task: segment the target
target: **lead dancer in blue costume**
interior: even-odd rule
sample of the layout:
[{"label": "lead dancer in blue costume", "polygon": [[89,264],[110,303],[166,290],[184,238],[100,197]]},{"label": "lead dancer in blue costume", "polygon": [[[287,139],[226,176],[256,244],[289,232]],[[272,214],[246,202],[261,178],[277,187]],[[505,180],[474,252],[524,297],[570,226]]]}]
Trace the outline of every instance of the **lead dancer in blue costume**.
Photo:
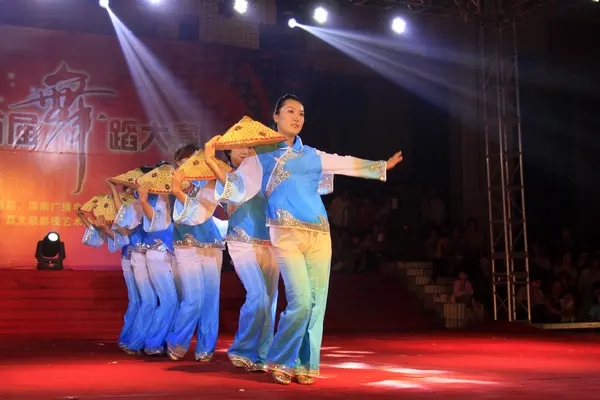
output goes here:
[{"label": "lead dancer in blue costume", "polygon": [[275,249],[280,271],[284,280],[287,306],[280,319],[277,332],[267,358],[275,382],[288,385],[294,377],[299,384],[313,384],[319,372],[321,345],[330,271],[331,253],[331,241],[326,211],[319,193],[319,185],[322,175],[338,174],[386,181],[386,171],[396,166],[402,159],[401,153],[397,153],[387,161],[369,161],[325,153],[303,144],[299,135],[304,123],[304,106],[295,96],[287,95],[279,99],[273,116],[279,133],[283,134],[288,140],[282,144],[257,147],[255,156],[247,157],[234,173],[225,173],[219,169],[215,159],[215,143],[218,137],[208,142],[205,147],[205,159],[219,180],[216,192],[219,201],[240,206],[261,191],[268,199],[266,211],[271,241]]},{"label": "lead dancer in blue costume", "polygon": [[[225,204],[229,224],[226,239],[228,250],[233,262],[235,269],[247,292],[245,302],[240,311],[239,323],[234,342],[228,351],[228,356],[235,367],[246,368],[251,371],[267,371],[266,358],[273,339],[278,290],[279,270],[266,223],[265,209],[267,200],[261,192],[238,207],[233,204]],[[247,156],[251,154],[251,148],[228,150],[226,154],[232,167],[237,168]]]},{"label": "lead dancer in blue costume", "polygon": [[[175,361],[182,359],[189,348],[195,330],[197,341],[194,360],[201,362],[209,362],[215,353],[219,324],[219,304],[222,255],[225,245],[223,238],[212,217],[218,204],[214,198],[215,181],[192,181],[193,188],[186,194],[182,189],[181,172],[176,172],[173,177],[172,192],[176,198],[173,215],[175,223],[174,233],[175,237],[174,244],[176,261],[181,276],[182,298],[172,329],[167,338],[167,348],[169,357]],[[190,143],[178,150],[173,157],[179,166],[200,149]]]}]

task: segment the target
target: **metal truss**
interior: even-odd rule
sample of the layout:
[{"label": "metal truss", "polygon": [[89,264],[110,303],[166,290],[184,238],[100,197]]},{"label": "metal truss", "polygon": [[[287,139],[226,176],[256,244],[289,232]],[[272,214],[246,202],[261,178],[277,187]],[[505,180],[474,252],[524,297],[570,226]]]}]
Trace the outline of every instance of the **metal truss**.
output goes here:
[{"label": "metal truss", "polygon": [[[479,102],[480,125],[485,135],[489,221],[489,236],[490,256],[492,264],[494,319],[531,322],[530,287],[523,167],[522,150],[522,130],[520,109],[517,37],[516,22],[538,8],[550,4],[549,0],[394,0],[359,0],[351,3],[358,5],[388,8],[403,7],[416,14],[445,16],[479,24],[480,73]],[[517,302],[516,293],[522,287],[528,293]]]},{"label": "metal truss", "polygon": [[[485,135],[489,223],[490,256],[492,265],[494,316],[496,320],[501,319],[531,321],[531,310],[529,298],[529,269],[522,152],[522,132],[520,108],[516,16],[509,20],[504,17],[480,22],[479,40],[481,69],[480,82],[480,114]],[[521,302],[516,302],[516,291],[522,287],[526,289],[528,295],[521,298]]]}]

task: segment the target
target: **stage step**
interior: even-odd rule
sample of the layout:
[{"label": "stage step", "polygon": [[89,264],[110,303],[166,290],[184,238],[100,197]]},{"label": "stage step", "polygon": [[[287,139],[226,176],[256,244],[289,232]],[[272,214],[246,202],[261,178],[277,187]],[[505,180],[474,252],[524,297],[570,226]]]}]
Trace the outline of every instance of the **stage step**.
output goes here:
[{"label": "stage step", "polygon": [[[126,289],[121,271],[74,271],[0,270],[0,335],[31,335],[53,339],[87,338],[113,340],[117,337],[122,325],[123,314],[127,306]],[[391,331],[425,329],[431,327],[431,320],[415,297],[403,288],[401,283],[388,277],[374,274],[355,275],[347,274],[332,274],[325,321],[325,332]],[[221,293],[220,332],[232,334],[237,329],[239,310],[245,299],[245,289],[234,272],[223,272],[221,283]],[[285,309],[285,293],[281,280],[278,313]]]},{"label": "stage step", "polygon": [[467,310],[463,304],[454,304],[449,302],[452,294],[454,278],[438,277],[434,282],[431,277],[431,270],[432,264],[429,262],[422,262],[414,261],[412,262],[403,262],[391,263],[386,266],[387,271],[394,271],[404,284],[407,290],[412,293],[421,300],[426,309],[433,311],[437,314],[438,318],[442,320],[446,328],[453,329],[465,328],[467,322],[466,314]]}]

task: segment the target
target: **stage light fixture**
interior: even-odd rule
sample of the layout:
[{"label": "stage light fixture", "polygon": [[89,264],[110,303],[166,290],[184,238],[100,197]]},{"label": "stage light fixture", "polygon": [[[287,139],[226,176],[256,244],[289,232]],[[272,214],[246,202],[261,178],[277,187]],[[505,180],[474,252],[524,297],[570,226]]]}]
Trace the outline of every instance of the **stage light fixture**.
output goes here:
[{"label": "stage light fixture", "polygon": [[246,0],[235,0],[233,7],[235,11],[241,14],[243,14],[247,12],[248,8],[248,1]]},{"label": "stage light fixture", "polygon": [[317,7],[314,12],[313,16],[314,20],[320,24],[324,24],[327,20],[328,16],[328,11],[322,7]]},{"label": "stage light fixture", "polygon": [[392,20],[392,22],[391,27],[394,32],[398,34],[403,34],[406,30],[406,22],[401,18],[397,17]]},{"label": "stage light fixture", "polygon": [[103,8],[109,8],[109,0],[99,0],[99,5]]},{"label": "stage light fixture", "polygon": [[295,18],[290,18],[288,22],[288,26],[291,28],[295,28],[298,24]]},{"label": "stage light fixture", "polygon": [[38,241],[35,256],[38,262],[37,267],[38,270],[63,270],[63,262],[66,257],[64,243],[60,239],[58,232],[49,232],[44,238],[43,240]]}]

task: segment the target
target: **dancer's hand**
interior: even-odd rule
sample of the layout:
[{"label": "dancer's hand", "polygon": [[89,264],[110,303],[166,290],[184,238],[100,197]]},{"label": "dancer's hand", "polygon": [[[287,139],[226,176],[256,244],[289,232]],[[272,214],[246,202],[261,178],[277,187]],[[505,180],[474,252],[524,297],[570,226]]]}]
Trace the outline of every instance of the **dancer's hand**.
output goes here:
[{"label": "dancer's hand", "polygon": [[183,176],[184,172],[185,171],[177,169],[173,174],[172,183],[172,193],[177,193],[182,191]]},{"label": "dancer's hand", "polygon": [[386,169],[389,170],[393,169],[395,166],[401,162],[403,158],[402,153],[401,151],[396,153],[389,159],[387,161]]},{"label": "dancer's hand", "polygon": [[96,226],[102,229],[102,228],[106,228],[107,226],[105,218],[102,216],[100,216],[94,219],[96,220],[94,221]]},{"label": "dancer's hand", "polygon": [[148,187],[140,185],[137,189],[139,200],[144,203],[148,201]]},{"label": "dancer's hand", "polygon": [[212,162],[216,161],[216,142],[222,137],[221,135],[217,135],[212,138],[205,144],[204,155],[206,161],[208,162]]}]

